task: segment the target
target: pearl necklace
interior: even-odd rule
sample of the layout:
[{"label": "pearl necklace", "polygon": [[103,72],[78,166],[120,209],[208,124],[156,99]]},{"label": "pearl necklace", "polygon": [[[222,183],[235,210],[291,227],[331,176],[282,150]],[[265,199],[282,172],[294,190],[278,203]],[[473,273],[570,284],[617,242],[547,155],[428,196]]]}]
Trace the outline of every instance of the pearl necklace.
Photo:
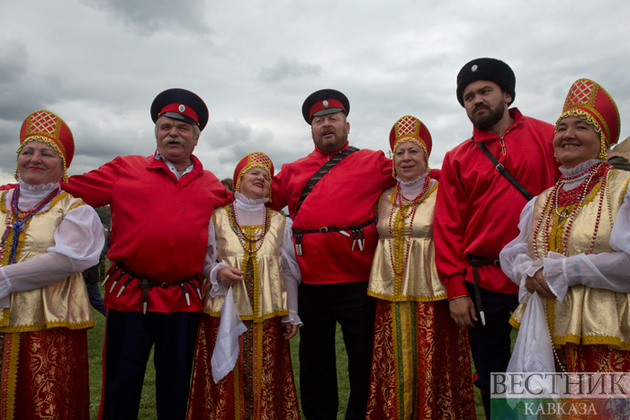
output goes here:
[{"label": "pearl necklace", "polygon": [[[413,221],[419,204],[423,199],[431,184],[431,178],[427,176],[423,187],[419,194],[412,200],[408,200],[403,197],[399,182],[396,186],[393,195],[393,199],[388,222],[388,233],[391,265],[396,276],[401,276],[407,264],[410,249]],[[405,224],[406,218],[410,218],[408,228]]]}]

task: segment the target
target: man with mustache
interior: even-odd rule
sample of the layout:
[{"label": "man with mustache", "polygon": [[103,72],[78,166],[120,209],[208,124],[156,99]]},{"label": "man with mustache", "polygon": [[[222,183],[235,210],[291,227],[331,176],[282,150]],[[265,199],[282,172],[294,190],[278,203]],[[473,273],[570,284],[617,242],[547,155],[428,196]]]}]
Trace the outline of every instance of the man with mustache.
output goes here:
[{"label": "man with mustache", "polygon": [[155,125],[157,148],[155,155],[118,157],[93,171],[71,178],[62,188],[96,207],[111,205],[112,226],[108,258],[113,262],[104,283],[105,291],[104,303],[107,307],[102,396],[99,419],[137,419],[146,365],[151,349],[155,347],[157,417],[168,419],[185,419],[188,395],[198,325],[203,305],[202,296],[203,284],[202,269],[207,254],[209,221],[214,208],[227,204],[226,189],[212,173],[203,169],[201,162],[192,154],[200,135],[208,120],[208,110],[202,99],[192,92],[181,89],[170,89],[158,94],[151,107],[151,115]]},{"label": "man with mustache", "polygon": [[337,419],[338,403],[335,345],[335,331],[337,322],[341,325],[347,353],[351,392],[345,419],[365,419],[370,375],[373,332],[376,300],[367,295],[367,286],[372,262],[378,239],[375,223],[375,204],[383,190],[396,184],[392,174],[392,162],[379,151],[349,149],[348,138],[350,126],[346,118],[350,109],[348,98],[338,90],[324,89],[311,94],[304,102],[302,108],[303,117],[310,126],[315,150],[304,158],[284,165],[273,181],[273,209],[281,209],[287,205],[292,219],[297,258],[302,277],[298,290],[298,307],[299,315],[304,324],[300,329],[300,386],[303,412],[307,419]]},{"label": "man with mustache", "polygon": [[[457,98],[473,124],[473,136],[447,153],[443,162],[435,212],[435,252],[438,275],[446,283],[451,315],[457,324],[468,328],[473,359],[477,371],[475,385],[481,390],[486,416],[490,419],[490,372],[505,372],[510,358],[510,312],[517,307],[518,288],[502,271],[498,263],[500,250],[519,233],[518,224],[520,213],[527,201],[524,194],[499,171],[504,168],[534,196],[553,185],[558,174],[552,144],[554,129],[552,125],[535,119],[523,116],[517,108],[507,109],[515,99],[515,76],[511,68],[502,61],[490,58],[479,58],[466,63],[457,76]],[[483,152],[479,144],[484,144],[499,164],[497,168]]]}]

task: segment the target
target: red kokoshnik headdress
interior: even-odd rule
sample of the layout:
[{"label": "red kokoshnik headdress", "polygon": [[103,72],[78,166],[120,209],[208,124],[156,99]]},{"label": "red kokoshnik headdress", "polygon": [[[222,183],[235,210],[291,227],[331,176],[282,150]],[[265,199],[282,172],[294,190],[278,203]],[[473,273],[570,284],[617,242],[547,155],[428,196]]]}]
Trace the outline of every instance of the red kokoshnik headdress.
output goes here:
[{"label": "red kokoshnik headdress", "polygon": [[600,158],[606,160],[606,148],[618,141],[620,133],[620,116],[616,105],[613,99],[606,90],[597,83],[588,79],[580,79],[572,84],[565,101],[562,112],[556,123],[556,130],[558,125],[563,118],[573,116],[581,118],[593,126],[595,130],[600,136],[601,145]]},{"label": "red kokoshnik headdress", "polygon": [[[67,169],[71,164],[74,154],[74,145],[73,136],[68,126],[61,118],[49,111],[41,110],[32,113],[25,119],[21,127],[20,134],[20,145],[17,151],[18,155],[27,143],[33,141],[38,141],[44,143],[55,150],[62,159],[63,169],[62,179],[67,182]],[[17,168],[14,177],[18,179]]]},{"label": "red kokoshnik headdress", "polygon": [[[257,167],[265,170],[268,174],[270,178],[270,182],[272,181],[274,174],[274,167],[270,158],[265,154],[261,152],[254,152],[247,155],[240,160],[236,166],[233,179],[235,192],[240,192],[241,177],[252,169]],[[268,197],[271,202],[271,188]]]},{"label": "red kokoshnik headdress", "polygon": [[[432,147],[432,141],[431,136],[426,126],[418,119],[412,116],[406,115],[398,120],[391,129],[390,134],[390,145],[393,155],[395,155],[397,149],[403,142],[410,142],[414,143],[423,149],[425,153],[427,161],[427,171],[428,169],[428,159],[430,155]],[[392,174],[395,179],[396,176],[395,165],[392,165]]]}]

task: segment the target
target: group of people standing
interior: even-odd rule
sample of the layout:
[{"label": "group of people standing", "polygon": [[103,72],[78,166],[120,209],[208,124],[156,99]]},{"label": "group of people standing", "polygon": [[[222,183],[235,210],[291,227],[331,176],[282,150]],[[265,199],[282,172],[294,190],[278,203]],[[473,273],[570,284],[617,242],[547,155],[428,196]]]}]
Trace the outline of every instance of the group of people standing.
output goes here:
[{"label": "group of people standing", "polygon": [[[166,419],[300,419],[288,340],[299,332],[301,410],[307,419],[335,419],[339,408],[334,331],[340,323],[347,354],[351,390],[345,419],[475,418],[471,350],[486,415],[490,418],[490,373],[514,369],[630,371],[629,235],[628,174],[607,163],[609,147],[619,139],[619,114],[612,98],[595,82],[582,78],[572,86],[556,126],[525,116],[510,106],[516,97],[514,72],[502,61],[484,57],[467,63],[458,74],[456,95],[473,125],[473,136],[447,153],[440,171],[428,168],[433,142],[429,130],[420,119],[406,114],[394,124],[389,137],[392,160],[382,153],[348,145],[350,100],[338,90],[324,89],[309,95],[301,109],[315,145],[314,152],[275,171],[271,158],[260,152],[249,153],[236,166],[231,195],[192,153],[208,120],[207,106],[195,93],[173,88],[158,94],[151,107],[157,143],[155,155],[119,157],[88,174],[66,177],[74,152],[73,136],[64,121],[46,110],[29,115],[22,126],[16,174],[19,184],[2,193],[0,212],[6,227],[0,245],[0,418],[89,419],[86,329],[94,326],[81,271],[97,263],[104,235],[93,207],[110,205],[113,225],[108,256],[112,263],[104,284],[107,310],[100,419],[137,419],[144,373],[151,349],[155,351],[157,416]],[[523,326],[510,362],[510,323]],[[538,334],[548,337],[546,349],[527,337]],[[287,206],[289,218],[278,212]]]}]

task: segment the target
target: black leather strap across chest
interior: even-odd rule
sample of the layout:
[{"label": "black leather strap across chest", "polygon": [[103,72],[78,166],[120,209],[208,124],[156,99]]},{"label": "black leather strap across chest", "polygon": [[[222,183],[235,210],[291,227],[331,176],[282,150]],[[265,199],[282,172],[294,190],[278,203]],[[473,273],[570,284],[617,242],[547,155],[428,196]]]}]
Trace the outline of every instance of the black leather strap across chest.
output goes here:
[{"label": "black leather strap across chest", "polygon": [[[303,203],[315,186],[331,169],[345,158],[359,149],[355,147],[351,146],[336,154],[323,165],[320,168],[306,183],[302,191],[292,219],[295,221],[299,211]],[[302,256],[302,239],[304,234],[317,232],[321,233],[334,232],[340,232],[346,235],[350,235],[345,231],[350,230],[353,240],[352,250],[354,250],[354,245],[358,242],[360,250],[363,250],[364,238],[362,228],[372,223],[372,220],[366,224],[348,227],[322,227],[318,229],[311,229],[307,230],[293,229],[296,242],[296,252],[298,256]]]},{"label": "black leather strap across chest", "polygon": [[514,178],[507,170],[489,151],[485,145],[481,142],[475,143],[480,147],[483,152],[490,160],[498,171],[510,181],[528,201],[532,199],[533,195]]},{"label": "black leather strap across chest", "polygon": [[358,150],[356,147],[351,146],[334,155],[316,172],[311,177],[306,183],[302,191],[292,219],[295,221],[299,211],[303,203],[314,187],[329,171],[346,157]]}]

